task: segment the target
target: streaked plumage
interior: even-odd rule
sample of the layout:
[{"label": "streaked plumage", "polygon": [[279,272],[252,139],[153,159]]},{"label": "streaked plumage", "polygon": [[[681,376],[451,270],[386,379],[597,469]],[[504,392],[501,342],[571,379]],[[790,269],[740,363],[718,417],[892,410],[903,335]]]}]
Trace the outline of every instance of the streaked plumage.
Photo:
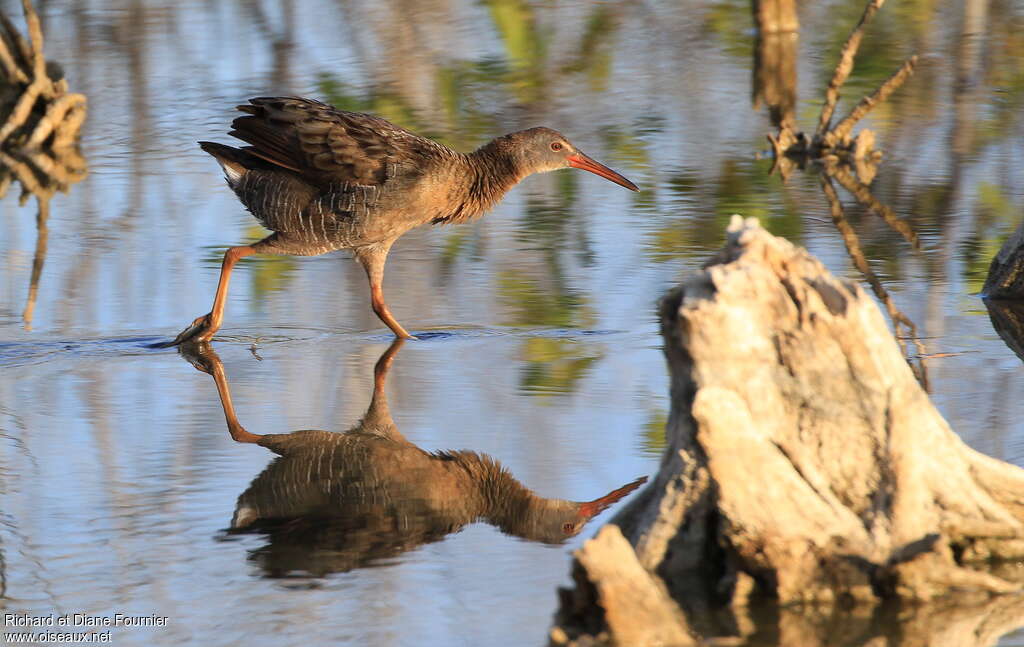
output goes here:
[{"label": "streaked plumage", "polygon": [[230,134],[248,145],[236,148],[213,142],[200,142],[200,146],[220,162],[229,185],[245,207],[273,234],[253,244],[228,249],[212,311],[196,320],[172,342],[209,341],[221,324],[231,269],[240,258],[256,253],[315,255],[349,248],[368,274],[374,312],[398,337],[410,337],[387,310],[381,287],[384,263],[393,242],[404,233],[418,225],[463,222],[482,215],[520,180],[533,173],[572,166],[593,172],[633,190],[638,190],[630,181],[579,152],[561,134],[546,128],[534,128],[505,135],[466,155],[371,115],[342,111],[312,99],[288,98],[256,98],[237,108],[247,115],[234,119]]},{"label": "streaked plumage", "polygon": [[374,370],[374,385],[369,407],[361,420],[347,432],[307,430],[276,434],[255,434],[243,428],[235,412],[222,362],[209,344],[184,345],[181,353],[200,370],[212,374],[220,396],[229,433],[236,442],[261,445],[280,456],[261,473],[238,498],[231,524],[232,532],[264,532],[270,540],[260,559],[269,572],[313,571],[322,573],[359,567],[442,538],[480,520],[509,534],[539,542],[558,543],[579,533],[590,520],[631,493],[647,480],[643,476],[595,499],[581,502],[540,496],[523,485],[502,464],[488,455],[466,450],[428,452],[409,441],[394,424],[385,389],[386,375],[403,342],[397,338],[378,360]]}]

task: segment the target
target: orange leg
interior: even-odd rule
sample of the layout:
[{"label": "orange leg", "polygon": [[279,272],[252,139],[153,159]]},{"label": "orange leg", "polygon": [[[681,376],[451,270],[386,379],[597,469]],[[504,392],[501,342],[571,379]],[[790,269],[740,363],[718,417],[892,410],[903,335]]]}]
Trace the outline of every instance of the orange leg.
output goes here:
[{"label": "orange leg", "polygon": [[239,422],[232,403],[230,391],[222,364],[218,357],[213,353],[216,360],[213,366],[213,375],[222,404],[226,422],[231,436],[236,442],[245,443],[259,443],[260,436],[247,431]]},{"label": "orange leg", "polygon": [[370,404],[363,418],[362,424],[376,429],[375,433],[381,434],[396,440],[402,440],[403,438],[400,432],[396,429],[390,413],[386,394],[384,389],[388,372],[395,356],[401,347],[405,343],[403,338],[395,338],[389,347],[381,356],[376,363],[374,369],[374,389]]},{"label": "orange leg", "polygon": [[398,338],[405,339],[415,339],[397,321],[390,312],[384,300],[382,288],[379,283],[371,283],[371,298],[372,308],[375,313],[394,333]]},{"label": "orange leg", "polygon": [[387,350],[383,353],[374,366],[374,398],[382,395],[387,375],[393,362],[395,356],[404,343],[403,338],[397,338],[391,344]]},{"label": "orange leg", "polygon": [[195,368],[212,376],[217,387],[229,432],[234,440],[241,443],[258,443],[261,437],[246,430],[239,422],[233,406],[229,387],[222,362],[217,354],[208,343],[184,344],[179,349],[179,353],[189,361]]},{"label": "orange leg", "polygon": [[372,309],[381,321],[390,328],[397,337],[404,339],[415,339],[397,321],[391,313],[385,302],[382,288],[383,270],[390,244],[389,242],[386,246],[366,248],[356,251],[356,257],[364,267],[370,284]]},{"label": "orange leg", "polygon": [[209,342],[222,323],[224,310],[231,272],[237,262],[242,258],[256,253],[255,249],[249,245],[229,248],[226,252],[222,265],[218,286],[211,312],[195,319],[192,324],[178,335],[172,344],[176,345],[186,342]]}]

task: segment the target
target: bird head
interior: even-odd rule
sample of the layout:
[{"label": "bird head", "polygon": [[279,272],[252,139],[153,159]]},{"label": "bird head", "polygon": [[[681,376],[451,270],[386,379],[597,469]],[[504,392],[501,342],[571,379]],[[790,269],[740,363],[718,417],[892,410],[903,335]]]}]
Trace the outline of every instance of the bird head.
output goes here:
[{"label": "bird head", "polygon": [[560,543],[580,533],[587,523],[606,509],[628,495],[647,481],[647,477],[641,477],[593,501],[583,502],[537,498],[523,516],[508,524],[503,530],[528,539],[554,544]]},{"label": "bird head", "polygon": [[516,157],[519,167],[527,174],[551,171],[569,167],[585,170],[600,176],[633,191],[640,191],[636,185],[622,175],[589,157],[578,149],[562,134],[549,128],[536,127],[507,135],[507,150]]}]

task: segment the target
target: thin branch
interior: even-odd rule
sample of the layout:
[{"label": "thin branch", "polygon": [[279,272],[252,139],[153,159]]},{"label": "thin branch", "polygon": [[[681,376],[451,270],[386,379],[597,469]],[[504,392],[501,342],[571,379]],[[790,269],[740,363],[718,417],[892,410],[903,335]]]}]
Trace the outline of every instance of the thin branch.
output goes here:
[{"label": "thin branch", "polygon": [[38,177],[29,164],[0,151],[0,165],[6,166],[16,177],[22,186],[25,192],[32,195],[50,197],[54,192],[39,181]]},{"label": "thin branch", "polygon": [[31,49],[28,43],[17,29],[4,13],[0,11],[0,25],[3,29],[7,38],[12,46],[18,49],[13,53],[18,60],[17,63],[20,68],[27,69],[32,57]]},{"label": "thin branch", "polygon": [[848,136],[854,125],[879,103],[885,100],[893,92],[901,86],[913,71],[919,57],[913,55],[903,63],[899,69],[891,76],[872,94],[861,99],[857,106],[832,129],[829,134],[835,137],[837,141],[844,141]]},{"label": "thin branch", "polygon": [[859,47],[865,27],[884,2],[884,0],[871,0],[866,7],[859,22],[845,42],[840,54],[840,58],[826,92],[826,100],[823,106],[819,121],[818,127],[815,133],[815,138],[820,138],[827,132],[839,97],[839,90],[845,82],[853,68],[853,60]]},{"label": "thin branch", "polygon": [[40,79],[36,79],[25,89],[8,118],[0,130],[0,145],[2,145],[13,132],[24,124],[28,118],[35,103],[44,85],[48,81],[44,78]]},{"label": "thin branch", "polygon": [[43,38],[40,20],[30,0],[22,0],[22,4],[32,48],[32,57],[33,75],[36,81],[46,77],[45,66],[45,58],[43,52]]},{"label": "thin branch", "polygon": [[7,46],[7,38],[0,38],[0,65],[2,65],[9,84],[17,83],[24,84],[28,84],[29,80],[26,74],[16,62]]},{"label": "thin branch", "polygon": [[26,147],[39,147],[51,133],[64,127],[65,119],[71,110],[85,105],[85,97],[80,94],[65,94],[49,104],[45,114],[39,120],[34,131],[26,143]]},{"label": "thin branch", "polygon": [[71,108],[59,125],[51,145],[53,149],[58,151],[74,148],[80,137],[80,129],[86,118],[87,110],[87,101],[84,95],[73,94],[68,96],[79,97],[80,101]]},{"label": "thin branch", "polygon": [[39,283],[45,260],[47,248],[48,236],[47,222],[49,215],[49,197],[37,196],[38,211],[37,216],[37,238],[28,294],[26,304],[22,314],[25,330],[31,330],[35,307],[37,299]]}]

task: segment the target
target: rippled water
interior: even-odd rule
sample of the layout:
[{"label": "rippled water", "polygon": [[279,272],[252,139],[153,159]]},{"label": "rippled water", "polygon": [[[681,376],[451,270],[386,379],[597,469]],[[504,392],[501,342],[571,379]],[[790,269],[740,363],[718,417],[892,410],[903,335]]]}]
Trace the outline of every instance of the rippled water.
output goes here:
[{"label": "rippled water", "polygon": [[[797,173],[783,184],[766,158],[767,109],[751,105],[752,28],[748,3],[355,2],[103,2],[41,5],[48,57],[62,63],[71,88],[89,96],[83,147],[89,176],[51,202],[48,248],[30,330],[22,319],[36,244],[35,206],[9,195],[0,205],[0,603],[5,612],[161,615],[167,627],[116,630],[113,644],[540,644],[556,607],[556,586],[569,584],[569,555],[600,523],[558,547],[516,539],[483,522],[355,570],[316,575],[299,570],[270,578],[258,561],[268,536],[227,533],[238,497],[272,460],[268,450],[231,441],[213,380],[171,350],[150,349],[209,309],[223,249],[261,236],[196,140],[224,141],[234,105],[253,95],[301,93],[378,114],[467,150],[502,132],[542,124],[559,129],[590,155],[618,169],[644,189],[637,195],[588,174],[566,171],[529,178],[481,222],[413,231],[396,243],[384,283],[391,310],[420,340],[403,346],[386,387],[396,425],[410,441],[427,450],[464,448],[491,455],[540,495],[585,501],[657,469],[669,401],[654,306],[661,294],[720,247],[729,213],[759,216],[768,228],[809,248],[834,271],[859,281],[814,174]],[[932,397],[964,440],[983,451],[1024,466],[1024,371],[995,331],[978,296],[989,259],[1019,220],[1024,197],[1023,9],[1015,3],[988,6],[980,36],[964,38],[960,2],[927,5],[887,3],[871,28],[847,91],[851,98],[871,90],[913,51],[923,56],[914,78],[863,123],[874,129],[886,158],[871,189],[921,236],[919,251],[840,189],[848,217],[874,270],[937,358],[925,360]],[[224,326],[216,343],[242,424],[259,435],[311,428],[344,431],[359,422],[371,399],[374,363],[391,340],[371,311],[363,271],[342,253],[322,257],[245,259],[236,270]],[[839,46],[861,12],[856,3],[825,2],[802,7],[796,121],[811,129]],[[18,2],[0,4],[21,25]]]}]

